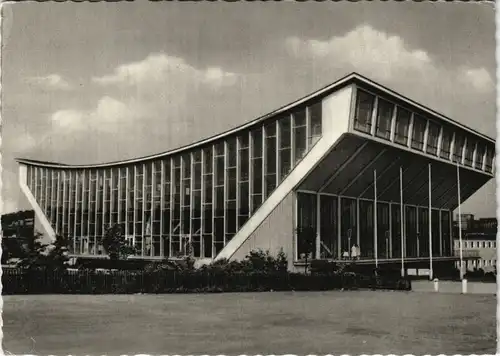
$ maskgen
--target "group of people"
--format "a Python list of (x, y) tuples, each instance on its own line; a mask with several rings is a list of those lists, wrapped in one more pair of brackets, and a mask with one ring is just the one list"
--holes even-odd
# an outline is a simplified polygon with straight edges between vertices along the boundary
[(352, 260), (357, 260), (360, 258), (360, 254), (361, 255), (359, 246), (357, 244), (353, 244), (353, 245), (350, 250), (350, 252), (347, 250), (344, 251), (342, 255), (342, 258), (345, 260), (354, 259)]

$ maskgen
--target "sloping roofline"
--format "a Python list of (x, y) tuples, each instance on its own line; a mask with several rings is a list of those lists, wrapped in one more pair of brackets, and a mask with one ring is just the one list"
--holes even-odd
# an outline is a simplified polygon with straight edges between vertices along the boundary
[(302, 104), (318, 98), (324, 97), (352, 83), (364, 85), (376, 89), (384, 94), (391, 96), (432, 116), (449, 123), (495, 144), (495, 140), (470, 128), (404, 96), (353, 71), (352, 73), (310, 94), (284, 106), (249, 122), (208, 138), (161, 153), (125, 160), (94, 164), (76, 165), (20, 158), (15, 159), (18, 163), (22, 163), (54, 168), (82, 169), (83, 168), (96, 168), (125, 165), (159, 158), (168, 156), (204, 145), (251, 127), (261, 122), (290, 110)]

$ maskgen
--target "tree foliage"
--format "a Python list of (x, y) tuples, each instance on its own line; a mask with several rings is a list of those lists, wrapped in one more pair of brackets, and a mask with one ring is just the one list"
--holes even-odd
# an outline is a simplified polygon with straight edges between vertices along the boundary
[(36, 232), (33, 238), (33, 242), (29, 246), (26, 251), (19, 264), (20, 267), (31, 269), (36, 268), (43, 268), (53, 270), (62, 270), (67, 268), (69, 261), (67, 243), (67, 239), (61, 235), (56, 236), (55, 241), (48, 243), (43, 242), (43, 234)]
[(129, 245), (126, 240), (122, 230), (121, 225), (115, 224), (106, 228), (103, 239), (103, 246), (105, 251), (111, 260), (115, 260), (126, 259), (130, 256), (136, 254), (136, 251), (135, 247)]

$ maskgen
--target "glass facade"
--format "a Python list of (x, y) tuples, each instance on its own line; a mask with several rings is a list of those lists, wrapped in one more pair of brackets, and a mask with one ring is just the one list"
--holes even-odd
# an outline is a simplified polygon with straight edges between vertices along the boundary
[[(493, 173), (494, 146), (482, 140), (478, 136), (457, 127), (455, 128), (448, 124), (441, 124), (427, 117), (423, 114), (414, 112), (394, 103), (387, 99), (370, 93), (366, 90), (357, 88), (355, 106), (353, 116), (353, 129), (364, 134), (374, 135), (379, 138), (396, 143), (403, 146), (408, 146), (411, 150), (420, 151), (447, 160), (490, 173)], [(372, 133), (373, 124), (375, 128)]]
[(98, 168), (52, 168), (27, 165), (27, 184), (57, 234), (70, 237), (70, 251), (76, 254), (100, 255), (105, 253), (101, 243), (106, 229), (111, 224), (118, 224), (122, 226), (126, 239), (137, 248), (139, 257), (178, 257), (190, 254), (197, 258), (214, 258), (259, 208), (321, 137), (322, 133), (322, 105), (320, 101), (300, 108), (291, 113), (267, 120), (235, 134), (194, 149), (184, 151), (180, 153), (134, 163)]
[[(429, 235), (429, 212), (427, 207), (420, 207), (404, 205), (404, 216), (401, 220), (401, 204), (378, 201), (376, 215), (374, 201), (370, 200), (323, 194), (316, 194), (297, 191), (297, 259), (311, 258), (332, 259), (342, 258), (346, 253), (350, 254), (353, 245), (358, 245), (361, 259), (378, 259), (401, 258), (402, 250), (407, 258), (428, 257), (430, 252)], [(433, 209), (431, 218), (432, 250), (432, 256), (453, 256), (450, 247), (450, 220), (452, 216), (448, 210)], [(403, 222), (403, 236), (401, 236), (401, 221)]]

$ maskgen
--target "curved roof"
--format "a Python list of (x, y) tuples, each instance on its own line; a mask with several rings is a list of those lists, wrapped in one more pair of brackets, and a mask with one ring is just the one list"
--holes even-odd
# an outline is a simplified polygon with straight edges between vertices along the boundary
[(52, 168), (82, 169), (83, 168), (99, 168), (124, 165), (156, 159), (189, 150), (215, 141), (256, 125), (261, 122), (290, 110), (304, 103), (327, 96), (331, 93), (353, 83), (371, 88), (379, 91), (386, 95), (390, 96), (403, 103), (425, 113), (425, 114), (449, 123), (495, 144), (493, 139), (439, 113), (416, 102), (357, 73), (353, 72), (329, 85), (295, 101), (249, 122), (203, 140), (161, 153), (140, 157), (125, 160), (93, 164), (68, 164), (28, 159), (20, 158), (16, 158), (16, 162)]

